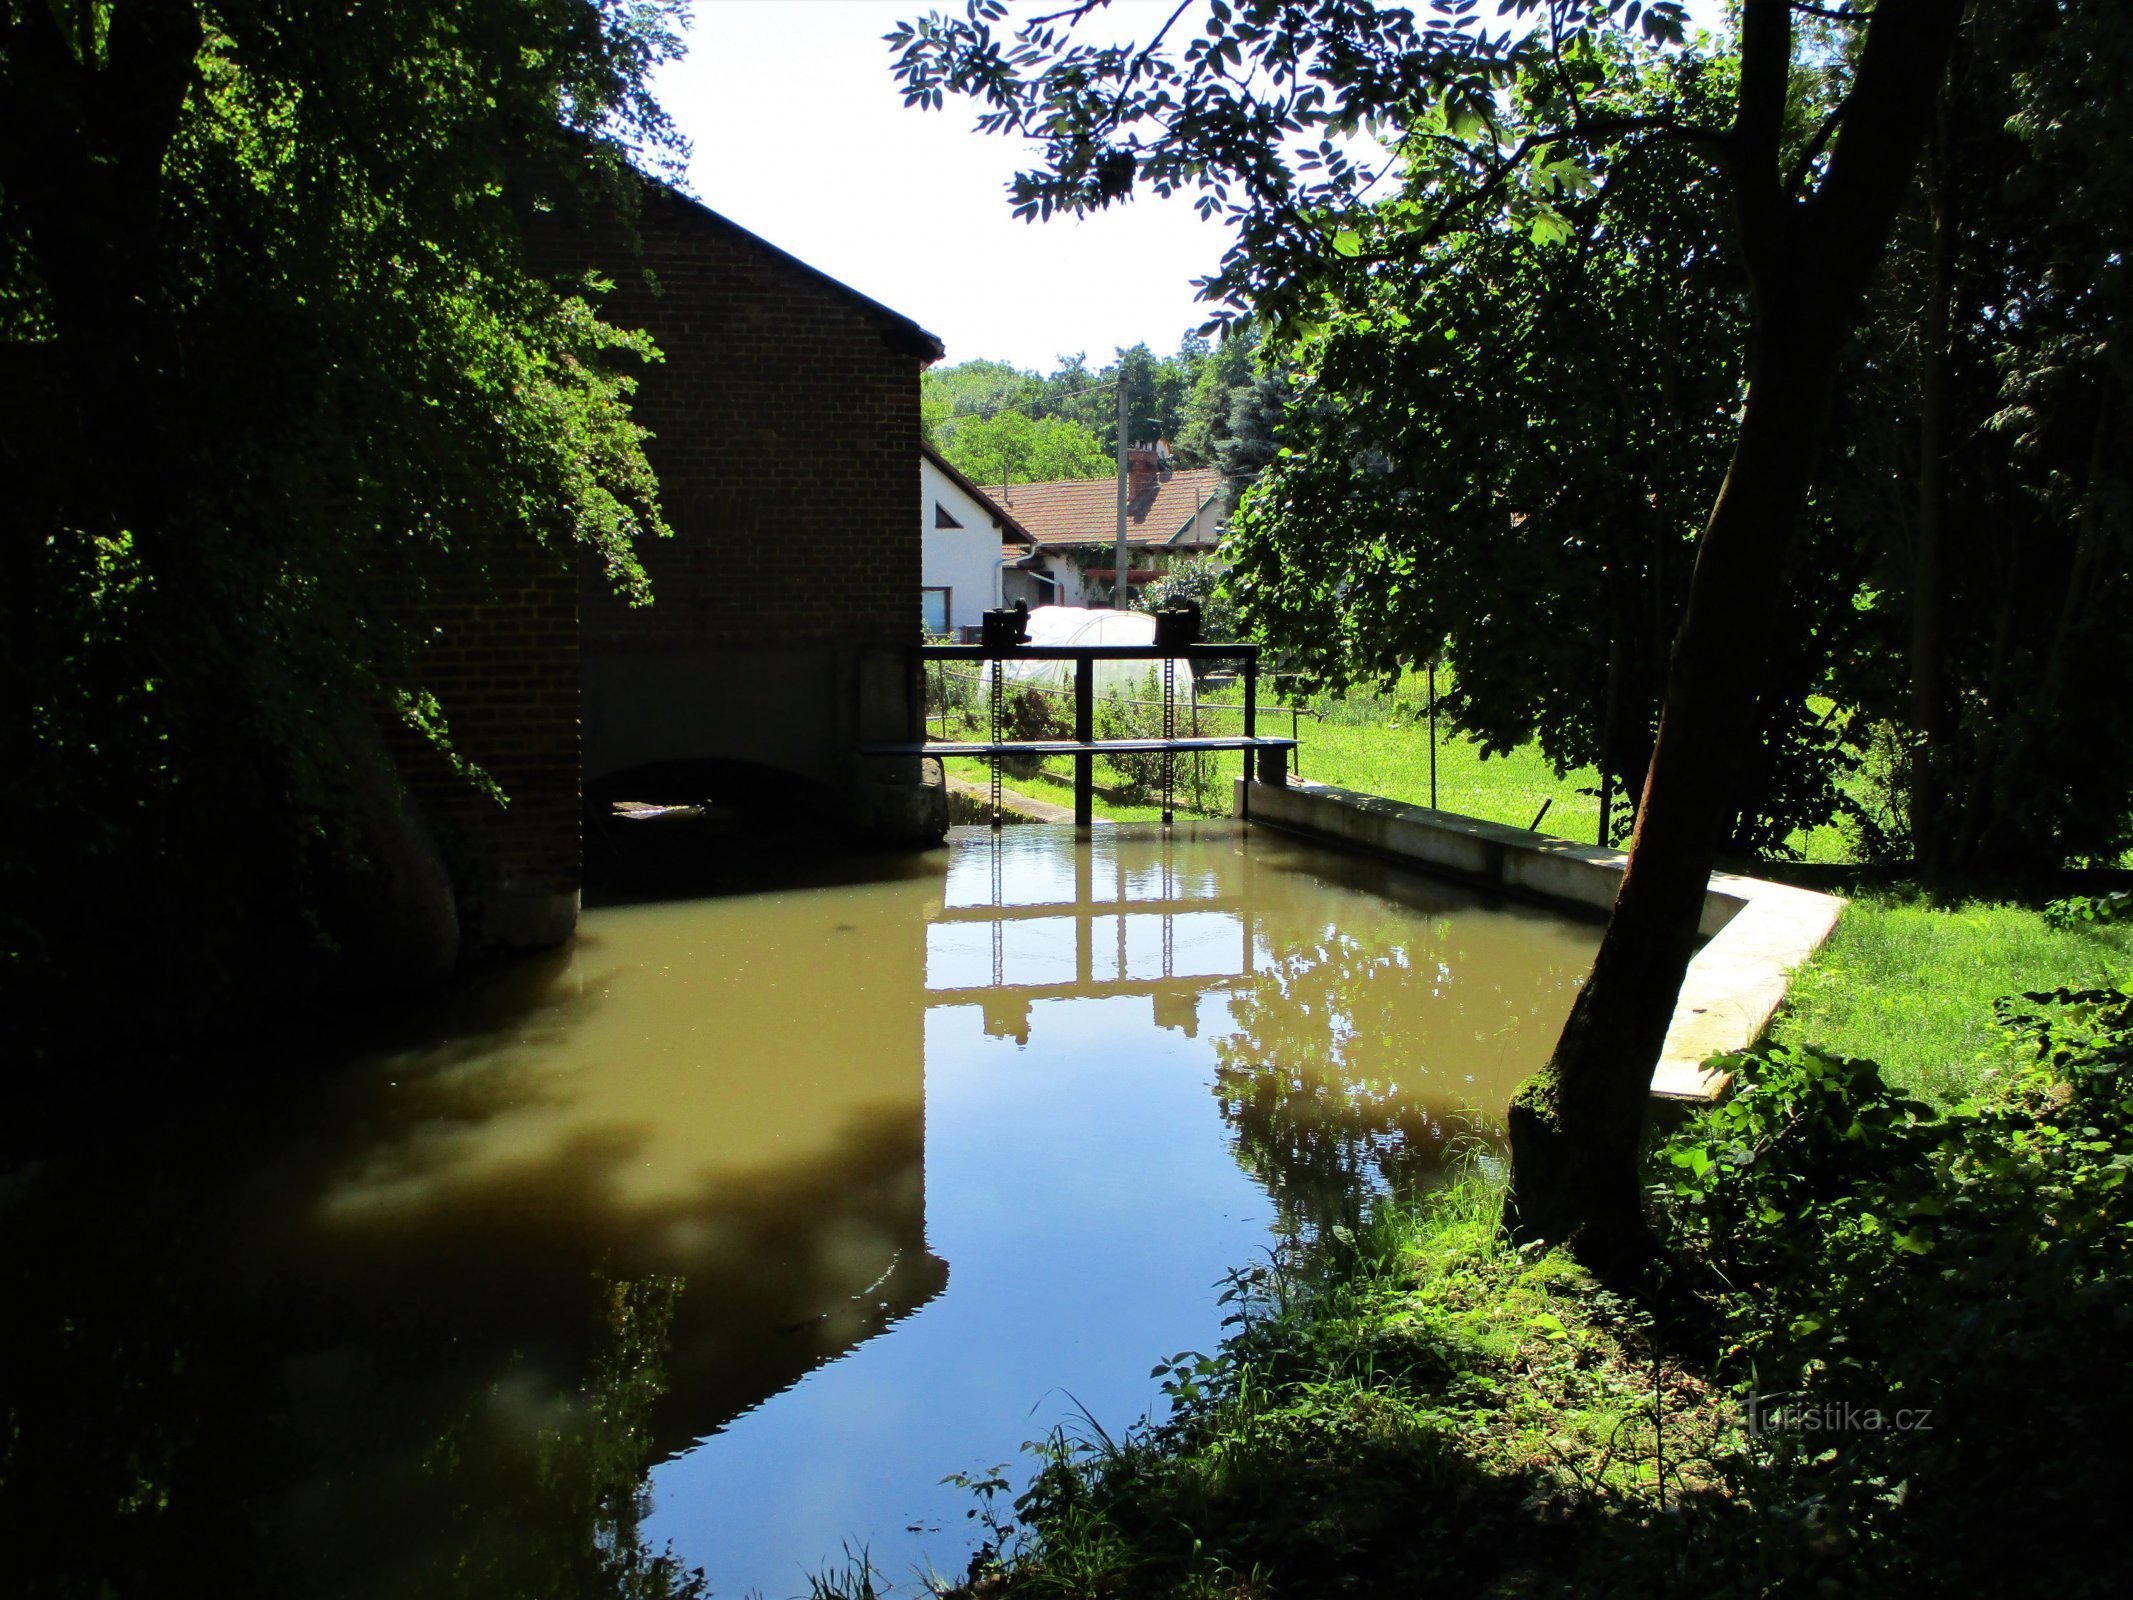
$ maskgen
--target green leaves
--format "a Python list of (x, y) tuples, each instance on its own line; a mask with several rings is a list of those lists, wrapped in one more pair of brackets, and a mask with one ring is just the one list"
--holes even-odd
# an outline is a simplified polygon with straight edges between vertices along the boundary
[[(683, 147), (650, 94), (649, 72), (677, 48), (678, 3), (378, 0), (325, 9), (270, 0), (129, 4), (60, 8), (82, 25), (62, 66), (47, 29), (15, 25), (0, 58), (0, 184), (0, 328), (37, 370), (63, 375), (42, 398), (56, 450), (42, 484), (16, 483), (7, 545), (43, 551), (33, 570), (11, 568), (0, 607), (34, 674), (0, 673), (38, 733), (18, 757), (4, 835), (74, 857), (76, 835), (149, 877), (200, 933), (183, 964), (110, 953), (95, 965), (167, 970), (173, 993), (214, 989), (258, 954), (309, 949), (380, 815), (399, 820), (397, 761), (431, 763), (393, 728), (441, 741), (416, 662), (433, 622), (425, 592), (448, 568), (464, 605), (479, 604), (492, 556), (584, 545), (622, 591), (642, 595), (634, 541), (663, 531), (655, 482), (629, 409), (634, 375), (656, 352), (599, 317), (600, 287), (534, 256), (528, 228), (560, 234), (594, 210), (623, 226), (642, 185), (626, 158), (673, 170)], [(62, 878), (34, 920), (72, 927), (98, 900)], [(74, 638), (72, 660), (29, 640), (24, 615)], [(128, 541), (125, 584), (101, 577), (99, 549)], [(0, 846), (1, 901), (23, 901), (12, 852)], [(108, 927), (83, 934), (108, 953)]]
[(1088, 428), (1070, 418), (1051, 416), (1034, 419), (1020, 411), (1006, 410), (990, 416), (958, 419), (942, 454), (976, 482), (987, 485), (1103, 476), (1113, 468), (1113, 456)]
[[(1209, 7), (1195, 32), (1151, 20), (1152, 34), (1125, 44), (1085, 37), (1033, 0), (1020, 12), (925, 17), (888, 36), (907, 103), (938, 108), (949, 94), (975, 101), (982, 129), (1031, 141), (1040, 155), (1012, 186), (1017, 212), (1032, 217), (1102, 208), (1142, 185), (1161, 193), (1196, 191), (1237, 226), (1238, 241), (1211, 282), (1209, 297), (1291, 323), (1357, 253), (1322, 223), (1386, 195), (1382, 162), (1361, 135), (1414, 164), (1410, 194), (1422, 202), (1429, 232), (1493, 225), (1505, 212), (1511, 175), (1526, 155), (1507, 109), (1537, 118), (1548, 136), (1595, 155), (1614, 142), (1605, 108), (1588, 104), (1627, 61), (1653, 61), (1657, 47), (1682, 40), (1684, 9), (1672, 0), (1623, 7), (1600, 0), (1543, 8), (1534, 0), (1496, 9), (1461, 0), (1422, 10), (1333, 0)], [(1648, 127), (1669, 122), (1670, 107), (1645, 107)]]
[[(1731, 1099), (1681, 1129), (1661, 1147), (1655, 1190), (1675, 1240), (1722, 1282), (1736, 1379), (1816, 1427), (1766, 1433), (1774, 1469), (1840, 1506), (1855, 1539), (1883, 1538), (1901, 1504), (1880, 1489), (1926, 1473), (1957, 1498), (1972, 1472), (2003, 1482), (2107, 1440), (2114, 1454), (2129, 1400), (2122, 1357), (2126, 1295), (2133, 1289), (2133, 1207), (2124, 1178), (2133, 1164), (2133, 996), (2111, 989), (2030, 994), (1999, 1004), (2011, 1055), (2024, 1065), (1992, 1095), (1938, 1119), (1885, 1083), (1871, 1064), (1811, 1050), (1759, 1051), (1728, 1059), (1739, 1087)], [(1936, 1435), (1941, 1415), (1964, 1418), (1966, 1444)], [(1899, 1544), (1885, 1552), (1899, 1561), (1922, 1558)]]

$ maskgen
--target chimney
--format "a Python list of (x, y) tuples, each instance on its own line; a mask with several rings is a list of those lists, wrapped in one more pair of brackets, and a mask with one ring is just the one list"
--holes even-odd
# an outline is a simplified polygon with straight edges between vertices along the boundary
[(1138, 508), (1153, 496), (1161, 476), (1161, 462), (1158, 448), (1132, 445), (1128, 451), (1128, 485), (1129, 505)]

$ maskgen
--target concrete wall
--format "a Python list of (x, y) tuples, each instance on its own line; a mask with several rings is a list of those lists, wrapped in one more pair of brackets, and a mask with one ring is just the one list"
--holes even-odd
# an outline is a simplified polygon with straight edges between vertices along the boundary
[(1056, 597), (1059, 591), (1056, 586), (1045, 586), (1037, 582), (1035, 574), (1026, 571), (1010, 570), (1003, 573), (1002, 584), (1002, 604), (1012, 605), (1019, 600), (1026, 603), (1031, 609), (1044, 605), (1061, 603)]
[[(1707, 942), (1691, 961), (1651, 1085), (1655, 1097), (1707, 1102), (1723, 1092), (1730, 1075), (1712, 1059), (1754, 1045), (1784, 998), (1790, 975), (1824, 943), (1846, 903), (1836, 897), (1732, 874), (1716, 873), (1710, 878), (1700, 929)], [(1236, 779), (1235, 810), (1261, 823), (1416, 863), (1460, 879), (1590, 911), (1611, 912), (1627, 863), (1626, 854), (1299, 779), (1281, 787)]]

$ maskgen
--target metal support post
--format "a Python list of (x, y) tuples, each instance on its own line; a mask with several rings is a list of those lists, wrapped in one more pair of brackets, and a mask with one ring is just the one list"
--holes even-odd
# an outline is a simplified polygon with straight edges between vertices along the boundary
[[(1077, 742), (1087, 744), (1094, 737), (1094, 662), (1084, 655), (1075, 662), (1075, 705), (1074, 736)], [(1093, 821), (1093, 792), (1094, 756), (1082, 752), (1074, 757), (1074, 823), (1077, 828), (1089, 828)]]
[[(990, 826), (997, 831), (1003, 826), (1003, 799), (1002, 758), (996, 748), (990, 755)], [(991, 664), (991, 693), (990, 742), (996, 746), (1001, 742), (1002, 722), (1002, 664), (996, 657)]]
[(1162, 737), (1166, 742), (1161, 759), (1161, 821), (1166, 828), (1174, 823), (1174, 781), (1176, 752), (1167, 742), (1175, 740), (1174, 657), (1165, 656), (1162, 661)]
[(1116, 486), (1116, 523), (1114, 553), (1114, 576), (1113, 609), (1122, 611), (1130, 608), (1128, 573), (1129, 438), (1127, 368), (1122, 352), (1119, 364), (1117, 389)]
[(1427, 670), (1430, 806), (1432, 810), (1438, 809), (1437, 753), (1437, 717), (1436, 662), (1432, 657)]

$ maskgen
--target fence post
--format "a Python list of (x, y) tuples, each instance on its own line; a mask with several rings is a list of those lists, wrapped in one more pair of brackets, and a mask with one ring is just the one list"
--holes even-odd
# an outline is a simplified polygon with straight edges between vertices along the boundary
[[(1257, 647), (1253, 646), (1245, 657), (1244, 668), (1244, 735), (1246, 739), (1256, 738), (1256, 699), (1258, 675), (1258, 658)], [(1244, 754), (1243, 766), (1245, 782), (1240, 792), (1239, 815), (1241, 820), (1250, 820), (1250, 787), (1256, 776), (1253, 750), (1248, 747)]]
[(1428, 681), (1427, 685), (1428, 703), (1430, 810), (1438, 810), (1437, 751), (1437, 716), (1436, 663), (1433, 657), (1428, 664)]

